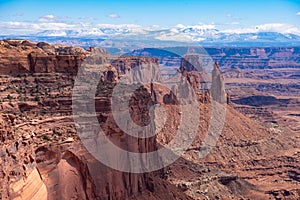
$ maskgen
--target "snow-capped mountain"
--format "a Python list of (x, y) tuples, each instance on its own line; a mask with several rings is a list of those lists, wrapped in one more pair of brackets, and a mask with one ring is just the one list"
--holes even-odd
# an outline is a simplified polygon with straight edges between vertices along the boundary
[[(219, 45), (228, 46), (296, 46), (300, 45), (300, 30), (294, 27), (287, 26), (281, 26), (277, 24), (269, 25), (262, 25), (251, 29), (219, 30), (213, 25), (197, 25), (191, 26), (179, 25), (169, 28), (163, 28), (156, 26), (148, 27), (144, 27), (136, 25), (121, 25), (99, 24), (95, 26), (83, 26), (66, 29), (62, 28), (53, 30), (44, 30), (37, 33), (24, 36), (15, 35), (10, 37), (17, 37), (22, 38), (26, 37), (35, 40), (41, 40), (52, 43), (55, 43), (55, 41), (69, 43), (82, 46), (91, 45), (98, 45), (97, 42), (105, 40), (111, 40), (104, 45), (116, 46), (116, 44), (134, 47), (135, 46), (143, 46), (143, 44), (151, 45), (168, 44), (175, 45), (189, 43), (213, 46)], [(8, 36), (2, 36), (1, 38), (9, 37)]]

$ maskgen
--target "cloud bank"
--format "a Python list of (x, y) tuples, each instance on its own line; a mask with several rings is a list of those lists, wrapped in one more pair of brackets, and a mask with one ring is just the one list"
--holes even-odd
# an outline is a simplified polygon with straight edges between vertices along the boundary
[(115, 18), (116, 19), (121, 17), (117, 14), (111, 13), (112, 14), (108, 14), (107, 17), (110, 18)]
[[(27, 35), (50, 36), (84, 37), (103, 37), (126, 36), (140, 36), (144, 38), (153, 38), (158, 40), (187, 41), (203, 41), (211, 38), (214, 39), (219, 39), (225, 36), (231, 35), (252, 34), (256, 34), (270, 32), (285, 34), (289, 37), (288, 34), (292, 34), (300, 36), (300, 28), (296, 26), (289, 24), (275, 23), (263, 24), (251, 27), (241, 28), (233, 28), (238, 26), (241, 23), (234, 21), (226, 24), (225, 28), (221, 29), (218, 28), (223, 25), (212, 23), (210, 24), (200, 23), (196, 25), (187, 25), (179, 24), (172, 27), (148, 26), (142, 26), (134, 24), (99, 24), (93, 19), (87, 19), (86, 21), (78, 22), (69, 22), (59, 21), (60, 18), (54, 15), (49, 14), (41, 17), (35, 22), (22, 22), (18, 21), (0, 22), (0, 28), (1, 32), (0, 35), (5, 36), (5, 35), (14, 36)], [(118, 18), (119, 16), (115, 14), (111, 14), (107, 17), (114, 18)], [(256, 37), (252, 36), (250, 37), (254, 38)]]

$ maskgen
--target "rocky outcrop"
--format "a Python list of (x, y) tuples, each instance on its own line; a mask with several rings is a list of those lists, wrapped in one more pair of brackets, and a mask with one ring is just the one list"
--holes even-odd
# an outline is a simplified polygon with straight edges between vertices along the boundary
[(1, 74), (5, 74), (18, 75), (26, 73), (66, 73), (75, 74), (84, 59), (88, 53), (81, 48), (74, 47), (54, 46), (44, 43), (31, 43), (25, 40), (4, 40), (0, 42), (0, 57), (1, 61), (0, 66), (0, 70)]
[(299, 55), (300, 51), (299, 47), (269, 47), (261, 48), (205, 48), (208, 53), (215, 61), (219, 61), (221, 66), (224, 66), (224, 68), (229, 68), (238, 67), (242, 69), (260, 69), (281, 68), (287, 68), (285, 67), (294, 68), (299, 68), (300, 66), (298, 60)]
[[(211, 80), (211, 88), (209, 88), (209, 94), (211, 95), (212, 99), (220, 103), (229, 103), (226, 92), (225, 87), (225, 81), (222, 74), (221, 73), (220, 67), (218, 62), (216, 62), (212, 71), (211, 77), (210, 79), (207, 73), (206, 73), (202, 67), (202, 63), (200, 62), (200, 58), (202, 58), (198, 55), (189, 55), (184, 57), (181, 62), (180, 70), (182, 74), (182, 76), (186, 77), (189, 83), (193, 88), (196, 93), (197, 93), (201, 92), (198, 90), (208, 90), (207, 85), (210, 80)], [(206, 101), (207, 101), (207, 92), (203, 94), (202, 95), (202, 99)]]
[[(53, 66), (49, 60), (56, 59), (58, 55), (53, 55), (58, 47), (52, 47), (44, 43), (36, 45), (34, 43), (25, 48), (35, 48), (39, 54), (31, 58), (36, 67), (32, 70), (39, 69), (39, 73), (30, 73), (30, 70), (23, 74), (14, 75), (9, 73), (1, 78), (1, 88), (0, 93), (2, 100), (0, 104), (0, 123), (2, 128), (0, 132), (1, 146), (0, 174), (1, 188), (0, 192), (3, 199), (73, 199), (128, 199), (147, 196), (151, 199), (157, 199), (163, 196), (168, 200), (175, 196), (183, 199), (189, 199), (186, 195), (181, 193), (173, 186), (161, 179), (164, 173), (160, 170), (156, 172), (143, 174), (127, 173), (111, 169), (98, 161), (89, 153), (79, 140), (72, 116), (72, 86), (74, 82), (74, 74), (68, 71), (60, 73), (56, 71), (50, 74)], [(114, 76), (117, 72), (116, 67), (109, 63), (113, 58), (109, 58), (104, 52), (95, 59), (94, 64), (103, 64), (107, 67), (103, 73), (107, 79), (99, 83), (99, 91), (95, 101), (97, 112), (99, 116), (99, 121), (108, 138), (123, 149), (135, 152), (150, 152), (158, 149), (155, 137), (138, 139), (127, 136), (117, 126), (110, 111), (110, 97), (113, 87), (119, 76)], [(145, 104), (148, 104), (149, 96), (147, 89), (143, 89), (135, 94), (131, 105), (132, 117), (137, 123), (146, 124), (148, 119)], [(133, 62), (127, 57), (124, 61), (126, 66), (132, 66), (126, 63), (141, 63), (150, 66), (153, 59), (133, 58)], [(59, 51), (72, 61), (73, 52), (68, 48), (64, 48)], [(14, 51), (24, 45), (17, 42), (7, 45)], [(169, 189), (170, 193), (166, 194), (157, 186)], [(48, 60), (46, 64), (49, 69), (41, 67), (44, 59)], [(131, 163), (127, 159), (123, 158), (125, 162)], [(136, 97), (142, 101), (135, 101)], [(137, 75), (136, 77), (145, 78)], [(6, 68), (6, 65), (1, 65)]]
[[(157, 187), (162, 181), (163, 171), (142, 174), (126, 173), (111, 169), (98, 161), (89, 153), (78, 139), (70, 111), (72, 107), (69, 103), (71, 95), (71, 88), (66, 91), (72, 83), (72, 79), (68, 80), (68, 76), (61, 74), (45, 74), (34, 78), (27, 76), (12, 84), (10, 78), (6, 78), (8, 84), (12, 86), (9, 92), (12, 98), (0, 103), (1, 113), (0, 123), (2, 128), (0, 136), (1, 140), (1, 156), (0, 167), (1, 188), (0, 192), (3, 199), (29, 199), (34, 198), (41, 199), (45, 198), (50, 199), (128, 199), (145, 194), (150, 195), (151, 199), (158, 199), (163, 192)], [(109, 94), (112, 90), (109, 84), (103, 86), (100, 94), (96, 99), (96, 109), (99, 114), (99, 120), (105, 133), (117, 145), (130, 151), (145, 152), (155, 151), (157, 147), (155, 137), (147, 139), (138, 139), (127, 137), (116, 125), (110, 112), (110, 101)], [(131, 106), (133, 111), (132, 118), (138, 123), (147, 123), (147, 113), (143, 113), (145, 109), (144, 103), (149, 102), (148, 93), (146, 89), (136, 92), (136, 97), (142, 101), (133, 101)], [(13, 97), (17, 94), (16, 89), (20, 88), (26, 81), (28, 86), (24, 92), (20, 93), (20, 98), (25, 99), (25, 94), (30, 96), (27, 89), (36, 88), (35, 84), (39, 83), (39, 101), (27, 98), (25, 102)], [(170, 188), (170, 194), (163, 194), (168, 200), (172, 195), (179, 196), (183, 199), (188, 199), (185, 195), (178, 192), (176, 188), (164, 183), (165, 187)], [(69, 85), (68, 87), (58, 87), (57, 82)], [(46, 93), (46, 88), (51, 88), (51, 92)], [(60, 89), (64, 88), (64, 92)]]
[(19, 122), (16, 116), (10, 111), (17, 111), (12, 105), (8, 105), (2, 104), (1, 107), (2, 113), (0, 116), (0, 121), (1, 127), (0, 136), (1, 140), (0, 153), (1, 158), (0, 163), (1, 185), (0, 192), (3, 199), (42, 199), (47, 195), (47, 191), (36, 168), (35, 168), (32, 144), (33, 142), (32, 135), (28, 133), (24, 132), (18, 132), (14, 125)]
[(218, 62), (216, 62), (214, 68), (212, 72), (212, 83), (210, 91), (211, 93), (212, 99), (220, 103), (226, 103), (227, 101), (226, 93), (225, 88), (225, 83), (220, 71), (220, 67)]
[[(228, 69), (238, 67), (242, 69), (263, 69), (286, 68), (300, 68), (299, 60), (300, 48), (298, 47), (208, 47), (204, 49), (201, 47), (196, 47), (194, 48), (190, 48), (190, 51), (199, 52), (199, 54), (205, 53), (205, 55), (209, 55), (213, 60), (219, 62), (223, 69)], [(170, 52), (180, 52), (180, 47), (169, 48), (169, 51), (165, 51), (160, 49), (152, 49), (148, 48), (135, 51), (130, 55), (137, 56), (144, 56), (155, 57), (159, 58), (159, 63), (168, 66), (180, 66), (181, 61), (180, 56)]]
[[(44, 43), (37, 44), (26, 41), (3, 41), (1, 51), (1, 69), (6, 75), (0, 78), (0, 127), (0, 179), (1, 185), (0, 192), (3, 199), (120, 199), (257, 199), (282, 198), (299, 199), (299, 135), (284, 129), (266, 128), (228, 106), (225, 124), (222, 133), (216, 146), (207, 157), (199, 160), (199, 152), (211, 120), (211, 106), (210, 95), (216, 96), (207, 90), (205, 95), (197, 93), (201, 80), (193, 71), (181, 70), (183, 83), (192, 85), (195, 91), (187, 90), (182, 93), (188, 96), (193, 95), (200, 98), (199, 109), (201, 116), (198, 121), (188, 120), (184, 126), (189, 127), (196, 124), (199, 128), (194, 142), (182, 157), (173, 164), (159, 171), (141, 174), (127, 173), (111, 169), (98, 161), (84, 148), (76, 130), (72, 113), (72, 87), (74, 83), (74, 74), (64, 67), (58, 67), (63, 72), (55, 71), (55, 63), (58, 56), (65, 56), (75, 67), (74, 57), (81, 55), (81, 51), (71, 48), (48, 45)], [(164, 108), (163, 112), (154, 114), (156, 123), (163, 120), (165, 114), (165, 124), (160, 124), (147, 130), (159, 130), (155, 137), (147, 138), (136, 138), (128, 135), (118, 127), (111, 113), (111, 100), (112, 92), (117, 82), (132, 71), (131, 66), (141, 64), (148, 67), (151, 73), (156, 74), (153, 67), (157, 64), (157, 60), (142, 58), (122, 58), (112, 64), (116, 57), (112, 58), (106, 52), (92, 47), (87, 53), (98, 51), (99, 55), (92, 63), (104, 65), (95, 100), (95, 106), (98, 120), (105, 134), (115, 145), (132, 152), (151, 152), (172, 141), (182, 122), (182, 112), (175, 92), (184, 88), (173, 88), (173, 92), (149, 76), (144, 77), (136, 71), (136, 81), (150, 81), (134, 91), (126, 108), (130, 110), (130, 115), (126, 122), (132, 120), (136, 125), (145, 126), (149, 124), (152, 111), (148, 109), (157, 104)], [(15, 58), (4, 55), (18, 52), (20, 50), (20, 67), (24, 69), (24, 74), (13, 75), (4, 63), (11, 63), (12, 69), (19, 70)], [(219, 93), (223, 94), (222, 76), (219, 68), (216, 64), (213, 74), (213, 80)], [(27, 56), (33, 51), (38, 55), (32, 54), (32, 62), (37, 64), (34, 68), (43, 73), (30, 73), (30, 63)], [(124, 158), (124, 164), (132, 164), (128, 159)], [(220, 102), (224, 101), (225, 96), (221, 95)], [(56, 73), (49, 73), (53, 69)]]
[[(156, 58), (137, 57), (118, 57), (111, 62), (111, 65), (115, 67), (116, 70), (119, 77), (121, 77), (128, 73), (131, 69), (141, 68), (142, 67), (146, 70), (152, 71), (150, 70), (155, 68), (152, 67), (151, 69), (148, 68), (149, 64), (152, 65), (157, 65), (158, 67), (158, 59)], [(141, 79), (141, 77), (138, 78), (139, 75), (136, 76), (137, 81)], [(137, 70), (135, 71), (139, 71), (141, 70)], [(158, 72), (154, 72), (152, 73), (156, 73)], [(151, 75), (148, 76), (151, 77)], [(142, 79), (144, 78), (143, 76)]]
[(14, 183), (10, 185), (10, 190), (11, 190), (9, 195), (10, 199), (21, 200), (47, 200), (48, 198), (48, 192), (46, 186), (42, 180), (38, 171), (35, 167), (33, 170), (29, 170), (26, 172), (27, 176)]
[(147, 189), (148, 186), (146, 185), (150, 183), (149, 177), (145, 174), (144, 176), (137, 174), (124, 173), (108, 168), (98, 161), (83, 148), (80, 143), (72, 143), (59, 146), (47, 146), (41, 147), (36, 150), (38, 168), (48, 189), (48, 199), (70, 199), (74, 198), (79, 199), (128, 199), (131, 195), (136, 195)]

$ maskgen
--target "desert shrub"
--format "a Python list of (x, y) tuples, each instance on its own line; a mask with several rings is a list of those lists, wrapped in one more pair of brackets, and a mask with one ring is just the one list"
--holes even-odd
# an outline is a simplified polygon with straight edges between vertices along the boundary
[(40, 98), (37, 94), (34, 98), (34, 102), (35, 101), (39, 102), (40, 100)]

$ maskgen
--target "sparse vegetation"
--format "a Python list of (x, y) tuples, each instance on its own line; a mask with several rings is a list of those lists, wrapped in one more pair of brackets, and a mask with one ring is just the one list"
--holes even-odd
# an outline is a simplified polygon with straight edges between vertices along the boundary
[(34, 101), (39, 102), (40, 100), (40, 98), (37, 94), (34, 98)]

